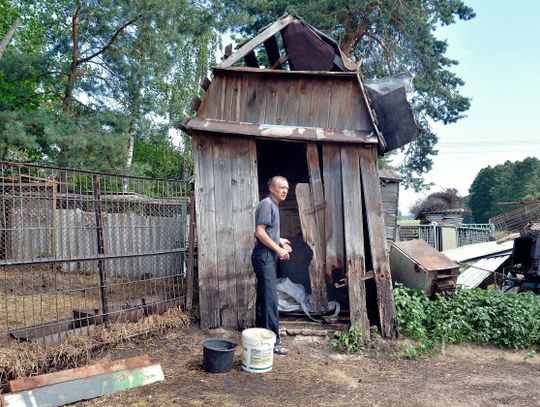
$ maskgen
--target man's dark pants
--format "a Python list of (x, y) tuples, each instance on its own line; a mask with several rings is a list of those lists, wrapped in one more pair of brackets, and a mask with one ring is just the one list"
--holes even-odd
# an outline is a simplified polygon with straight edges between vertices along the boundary
[(263, 248), (254, 248), (252, 255), (252, 263), (257, 279), (256, 314), (256, 326), (268, 329), (272, 331), (276, 334), (276, 344), (279, 344), (279, 322), (276, 283), (277, 273), (277, 257), (271, 249)]

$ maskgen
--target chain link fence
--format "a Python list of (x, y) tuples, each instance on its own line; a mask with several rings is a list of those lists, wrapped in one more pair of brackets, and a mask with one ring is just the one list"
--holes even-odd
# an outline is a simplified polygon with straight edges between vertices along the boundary
[(70, 332), (83, 333), (98, 325), (119, 321), (135, 321), (146, 315), (163, 312), (181, 303), (186, 293), (187, 243), (190, 184), (184, 181), (142, 178), (42, 166), (0, 162), (0, 332), (19, 339), (40, 341), (46, 344), (57, 342)]

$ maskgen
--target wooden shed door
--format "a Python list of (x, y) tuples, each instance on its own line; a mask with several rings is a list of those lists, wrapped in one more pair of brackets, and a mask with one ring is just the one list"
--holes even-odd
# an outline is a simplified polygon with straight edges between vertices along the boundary
[(197, 134), (193, 136), (195, 167), (195, 191), (198, 232), (198, 259), (199, 297), (201, 324), (202, 328), (224, 327), (242, 329), (254, 325), (255, 290), (255, 277), (252, 269), (250, 256), (253, 246), (254, 214), (258, 199), (258, 188), (255, 140), (251, 138), (221, 137)]

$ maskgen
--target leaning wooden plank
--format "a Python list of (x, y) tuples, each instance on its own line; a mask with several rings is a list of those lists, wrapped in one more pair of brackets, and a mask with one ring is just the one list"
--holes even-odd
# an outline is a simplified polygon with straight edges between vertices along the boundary
[(377, 300), (382, 336), (386, 338), (397, 338), (398, 332), (395, 307), (385, 233), (377, 165), (377, 152), (375, 148), (359, 148), (360, 161), (363, 195), (367, 214), (367, 223), (370, 242), (371, 254), (377, 289)]
[(230, 67), (256, 48), (259, 45), (263, 43), (285, 27), (292, 21), (294, 17), (290, 15), (288, 15), (282, 18), (281, 18), (275, 22), (257, 36), (245, 44), (239, 49), (218, 65), (219, 68), (226, 68)]
[(319, 240), (319, 236), (316, 221), (314, 207), (309, 184), (303, 183), (298, 183), (295, 189), (303, 237), (306, 243), (312, 250), (313, 256), (309, 266), (309, 271), (310, 283), (315, 310), (328, 310), (327, 296), (323, 265), (321, 257), (321, 252), (322, 244)]
[(80, 379), (84, 379), (93, 376), (102, 374), (113, 373), (122, 370), (140, 368), (151, 364), (147, 354), (135, 357), (101, 363), (89, 366), (65, 370), (57, 372), (45, 374), (37, 376), (20, 378), (9, 382), (9, 392), (19, 392), (52, 385), (55, 384)]
[(343, 258), (344, 254), (343, 225), (342, 183), (341, 167), (340, 146), (326, 143), (322, 147), (323, 163), (324, 195), (326, 201), (330, 203), (325, 209), (325, 231), (326, 253), (326, 272), (327, 278), (332, 279), (332, 274), (334, 269), (342, 269), (344, 264)]
[(205, 135), (193, 134), (195, 170), (195, 179), (196, 219), (198, 230), (198, 269), (200, 324), (202, 328), (214, 328), (220, 326), (218, 286), (218, 278), (217, 251), (215, 213), (216, 211), (213, 158), (213, 138)]
[(326, 269), (325, 265), (326, 253), (325, 228), (325, 211), (326, 203), (323, 191), (323, 186), (320, 168), (320, 163), (318, 151), (316, 143), (307, 143), (307, 159), (311, 193), (314, 205), (314, 208), (320, 208), (315, 213), (315, 217), (317, 226), (318, 240), (320, 256), (319, 260), (322, 270)]
[(346, 272), (348, 284), (350, 316), (351, 323), (360, 324), (366, 341), (370, 336), (370, 326), (367, 311), (365, 281), (365, 256), (363, 226), (363, 219), (361, 195), (361, 185), (358, 154), (358, 146), (343, 146), (341, 150), (343, 197), (343, 208), (346, 262)]
[(1, 395), (2, 407), (52, 407), (61, 406), (78, 401), (83, 400), (110, 395), (122, 391), (142, 386), (164, 380), (163, 370), (159, 364), (155, 364), (139, 368), (123, 370), (55, 384), (44, 387), (24, 391), (15, 393), (8, 393)]

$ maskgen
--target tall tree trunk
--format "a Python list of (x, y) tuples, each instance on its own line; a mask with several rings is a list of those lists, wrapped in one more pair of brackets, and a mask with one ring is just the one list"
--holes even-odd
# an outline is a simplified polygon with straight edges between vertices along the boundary
[(10, 28), (0, 44), (0, 59), (2, 58), (3, 54), (7, 48), (8, 45), (11, 41), (17, 29), (20, 24), (20, 20), (21, 19), (17, 18)]
[(80, 1), (77, 1), (77, 6), (74, 14), (72, 18), (72, 42), (73, 40), (72, 59), (68, 77), (68, 81), (65, 88), (63, 102), (63, 109), (64, 113), (71, 113), (73, 91), (74, 91), (75, 84), (77, 77), (77, 71), (79, 64), (79, 19), (81, 7)]
[[(133, 112), (131, 116), (130, 121), (128, 136), (128, 141), (127, 156), (124, 171), (124, 175), (130, 175), (133, 157), (135, 138), (137, 133), (138, 119), (139, 115), (138, 112)], [(123, 192), (126, 192), (128, 190), (129, 180), (126, 178), (124, 178), (123, 183)]]

